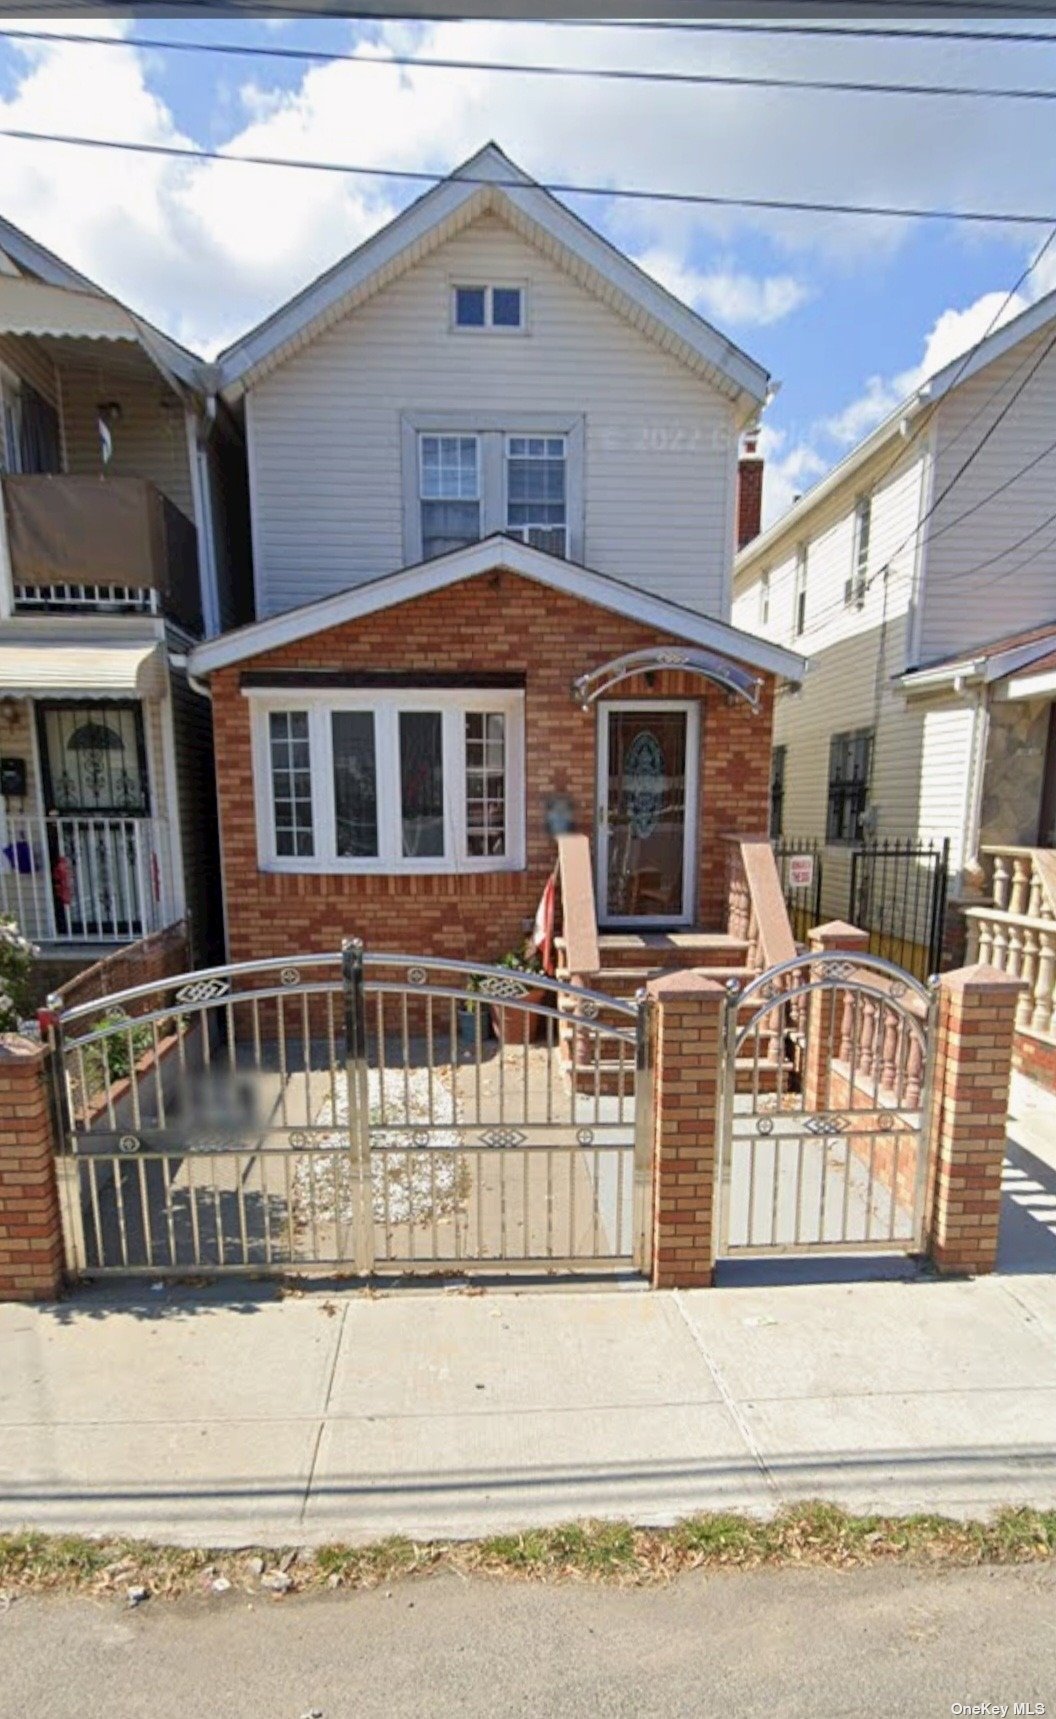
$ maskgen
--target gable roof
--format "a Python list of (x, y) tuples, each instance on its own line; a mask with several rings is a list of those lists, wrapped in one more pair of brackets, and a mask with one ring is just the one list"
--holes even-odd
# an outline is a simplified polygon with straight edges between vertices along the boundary
[(789, 532), (802, 532), (804, 519), (859, 473), (865, 465), (885, 447), (901, 436), (903, 423), (911, 422), (925, 411), (933, 412), (942, 399), (1021, 342), (1031, 338), (1056, 318), (1056, 288), (998, 328), (965, 354), (958, 355), (909, 394), (866, 436), (763, 533), (750, 541), (734, 559), (734, 582), (762, 557), (771, 553), (778, 542)]
[(359, 303), (488, 210), (507, 220), (529, 240), (541, 244), (578, 279), (736, 403), (746, 421), (766, 402), (769, 374), (718, 330), (661, 286), (507, 157), (493, 142), (488, 144), (384, 227), (221, 354), (216, 361), (217, 386), (232, 400), (331, 323), (349, 314)]
[(714, 649), (735, 661), (797, 683), (803, 679), (808, 664), (801, 656), (744, 631), (612, 577), (549, 554), (498, 533), (471, 546), (357, 585), (343, 592), (235, 630), (195, 647), (189, 658), (189, 671), (197, 677), (479, 575), (503, 569), (694, 644)]
[[(203, 361), (122, 303), (92, 280), (77, 271), (5, 218), (0, 217), (0, 250), (15, 266), (19, 274), (2, 274), (8, 299), (20, 307), (25, 327), (3, 329), (7, 332), (66, 334), (99, 338), (125, 338), (137, 341), (170, 384), (181, 384), (199, 392), (203, 391)], [(49, 326), (36, 327), (32, 319), (35, 300), (38, 320), (42, 318)]]

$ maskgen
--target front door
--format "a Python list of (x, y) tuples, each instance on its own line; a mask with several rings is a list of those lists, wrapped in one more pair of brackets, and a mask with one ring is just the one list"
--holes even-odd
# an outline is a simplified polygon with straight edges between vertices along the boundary
[(699, 706), (689, 701), (610, 702), (599, 706), (599, 774), (597, 852), (599, 917), (604, 924), (670, 926), (691, 923), (694, 907)]
[(38, 705), (38, 739), (57, 935), (81, 938), (127, 937), (140, 935), (152, 886), (149, 845), (142, 839), (149, 810), (146, 753), (141, 705), (136, 702), (115, 700), (96, 703), (42, 702)]

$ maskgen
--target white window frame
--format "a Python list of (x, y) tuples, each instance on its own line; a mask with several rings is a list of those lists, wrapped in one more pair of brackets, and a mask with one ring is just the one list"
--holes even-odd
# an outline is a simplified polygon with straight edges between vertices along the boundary
[[(478, 510), (478, 537), (472, 541), (480, 541), (485, 534), (485, 499), (486, 476), (484, 466), (485, 447), (479, 431), (466, 429), (424, 429), (417, 432), (415, 448), (419, 558), (424, 557), (424, 533), (422, 529), (422, 509), (425, 501), (466, 500), (475, 499)], [(475, 498), (456, 498), (426, 497), (423, 493), (424, 464), (423, 457), (423, 441), (430, 438), (440, 440), (472, 440), (476, 448), (476, 464), (477, 494)]]
[(404, 566), (416, 566), (422, 561), (420, 482), (420, 437), (425, 434), (476, 435), (478, 442), (478, 469), (481, 492), (481, 538), (486, 538), (506, 531), (507, 507), (505, 459), (505, 438), (509, 435), (564, 437), (566, 454), (566, 551), (569, 561), (585, 565), (585, 419), (582, 414), (554, 413), (512, 413), (489, 411), (468, 412), (408, 410), (401, 414), (401, 447), (404, 551)]
[(797, 546), (795, 553), (792, 610), (792, 640), (802, 637), (806, 629), (806, 622), (809, 546), (805, 543)]
[(511, 527), (509, 523), (509, 479), (510, 441), (515, 438), (551, 440), (561, 440), (563, 447), (563, 461), (565, 488), (564, 558), (569, 559), (571, 548), (571, 526), (569, 493), (570, 487), (570, 454), (568, 433), (561, 431), (545, 432), (513, 428), (504, 433), (502, 453), (503, 529), (506, 534), (528, 543), (527, 535), (521, 535), (529, 528)]
[(769, 625), (771, 602), (771, 571), (767, 569), (761, 573), (759, 584), (759, 625), (763, 627)]
[[(845, 585), (845, 607), (860, 609), (864, 608), (868, 585), (868, 570), (871, 548), (872, 526), (872, 495), (867, 493), (858, 496), (855, 503), (853, 533), (851, 574)], [(868, 519), (868, 531), (864, 526)]]
[[(244, 688), (250, 703), (258, 866), (261, 871), (323, 875), (451, 874), (524, 870), (526, 863), (525, 810), (525, 701), (523, 689), (497, 688), (432, 689), (424, 688), (300, 689)], [(444, 791), (445, 855), (419, 858), (402, 855), (399, 749), (399, 712), (436, 711), (442, 715)], [(338, 856), (333, 781), (332, 713), (366, 709), (374, 714), (378, 801), (379, 856), (365, 857)], [(309, 731), (312, 809), (315, 853), (312, 857), (278, 855), (275, 846), (268, 720), (273, 711), (307, 711)], [(470, 711), (501, 712), (506, 718), (505, 778), (506, 852), (503, 856), (469, 856), (467, 840), (465, 714)]]
[[(449, 315), (450, 331), (461, 337), (495, 336), (500, 337), (522, 337), (528, 333), (528, 284), (522, 279), (510, 280), (501, 279), (485, 281), (461, 278), (450, 282), (449, 293)], [(482, 325), (462, 325), (457, 320), (457, 291), (474, 288), (483, 290), (485, 295), (485, 319)], [(519, 291), (521, 296), (521, 318), (517, 325), (495, 325), (493, 321), (493, 294), (496, 289)]]

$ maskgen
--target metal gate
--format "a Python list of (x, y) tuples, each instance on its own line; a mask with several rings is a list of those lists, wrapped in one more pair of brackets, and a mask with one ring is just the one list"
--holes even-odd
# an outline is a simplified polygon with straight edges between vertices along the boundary
[(828, 953), (802, 956), (767, 971), (741, 989), (731, 981), (725, 1014), (721, 1141), (718, 1162), (719, 1256), (742, 1257), (814, 1253), (917, 1252), (922, 1248), (927, 1177), (936, 991), (880, 957)]
[(247, 963), (191, 973), (52, 1013), (68, 1270), (72, 1275), (407, 1271), (624, 1269), (647, 1265), (650, 1142), (644, 1106), (636, 1102), (648, 1067), (644, 1012), (637, 1004), (533, 974), (451, 960), (370, 952), (350, 940), (342, 952)]

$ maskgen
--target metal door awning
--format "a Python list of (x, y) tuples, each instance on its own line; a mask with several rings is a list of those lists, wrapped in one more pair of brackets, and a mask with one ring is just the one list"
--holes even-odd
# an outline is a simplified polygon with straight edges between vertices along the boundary
[(643, 648), (620, 656), (577, 678), (572, 685), (572, 699), (584, 710), (623, 681), (638, 675), (672, 670), (698, 676), (719, 686), (728, 693), (744, 700), (754, 709), (758, 709), (762, 678), (716, 653), (698, 648), (661, 646)]
[(159, 696), (165, 687), (164, 648), (157, 642), (133, 641), (95, 645), (52, 642), (40, 639), (0, 644), (0, 696), (44, 697), (77, 695), (87, 699)]

